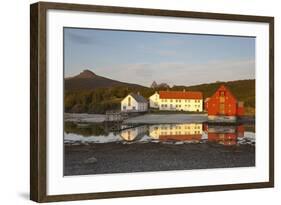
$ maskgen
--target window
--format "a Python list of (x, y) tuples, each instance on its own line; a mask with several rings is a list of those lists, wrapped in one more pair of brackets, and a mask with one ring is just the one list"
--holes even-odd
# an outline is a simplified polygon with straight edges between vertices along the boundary
[(137, 109), (135, 108), (137, 107), (133, 106), (133, 110)]
[(123, 110), (126, 110), (126, 106), (123, 106)]
[(128, 97), (128, 106), (131, 106), (131, 97)]
[(220, 103), (219, 106), (219, 114), (225, 114), (225, 104), (224, 103)]

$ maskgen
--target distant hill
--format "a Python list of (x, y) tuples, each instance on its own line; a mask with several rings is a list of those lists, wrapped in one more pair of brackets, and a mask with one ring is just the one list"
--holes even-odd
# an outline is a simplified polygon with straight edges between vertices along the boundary
[(245, 105), (245, 106), (255, 108), (255, 81), (254, 79), (250, 79), (248, 80), (242, 80), (223, 82), (217, 82), (213, 83), (196, 85), (192, 86), (173, 86), (172, 90), (182, 90), (184, 89), (192, 91), (199, 91), (203, 92), (204, 99), (213, 95), (220, 85), (225, 84), (235, 96), (238, 100), (243, 101), (244, 101)]
[(93, 90), (97, 88), (102, 88), (117, 87), (121, 86), (134, 87), (145, 87), (135, 84), (127, 83), (107, 78), (97, 75), (93, 72), (89, 70), (85, 70), (76, 76), (65, 78), (64, 84), (66, 92), (67, 91), (78, 91)]

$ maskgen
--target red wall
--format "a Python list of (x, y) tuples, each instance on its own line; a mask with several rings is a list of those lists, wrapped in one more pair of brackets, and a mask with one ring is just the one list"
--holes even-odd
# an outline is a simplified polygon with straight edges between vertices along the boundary
[(194, 135), (196, 134), (192, 135), (160, 135), (159, 138), (161, 141), (167, 141), (171, 140), (178, 141), (192, 141), (190, 140), (200, 141), (202, 137), (202, 136), (203, 135), (199, 134)]
[(223, 92), (224, 92), (225, 99), (224, 108), (224, 115), (229, 116), (236, 116), (237, 114), (237, 101), (236, 99), (227, 88), (223, 85), (213, 94), (213, 96), (209, 98), (209, 99), (205, 104), (205, 108), (208, 112), (208, 115), (221, 115), (219, 111), (220, 101), (220, 93)]
[(244, 105), (241, 101), (239, 104), (238, 102), (237, 109), (237, 115), (239, 116), (243, 116), (244, 114)]
[(221, 133), (223, 134), (215, 133), (208, 133), (208, 141), (211, 142), (217, 143), (225, 145), (236, 145), (237, 143), (237, 134), (235, 133)]

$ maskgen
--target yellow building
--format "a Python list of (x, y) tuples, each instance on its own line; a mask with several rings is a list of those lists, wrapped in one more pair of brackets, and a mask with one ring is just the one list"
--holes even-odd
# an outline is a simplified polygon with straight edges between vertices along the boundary
[(187, 111), (202, 112), (203, 110), (203, 96), (201, 92), (193, 91), (160, 91), (159, 93), (157, 92), (151, 96), (150, 96), (149, 100), (150, 104), (150, 107), (155, 108), (159, 108), (159, 110), (180, 111)]
[(200, 140), (202, 136), (203, 131), (203, 127), (202, 123), (186, 123), (182, 124), (169, 124), (157, 125), (153, 125), (149, 127), (149, 136), (154, 139), (161, 140), (170, 140), (168, 139), (175, 140)]

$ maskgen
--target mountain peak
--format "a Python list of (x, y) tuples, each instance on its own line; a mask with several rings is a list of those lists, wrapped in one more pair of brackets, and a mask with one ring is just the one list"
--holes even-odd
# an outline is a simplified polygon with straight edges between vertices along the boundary
[(93, 72), (90, 70), (86, 69), (84, 70), (80, 73), (80, 74), (75, 77), (78, 78), (92, 78), (96, 76), (98, 76)]
[(155, 89), (158, 88), (169, 88), (169, 85), (167, 83), (163, 83), (157, 84), (156, 81), (153, 81), (152, 85), (151, 83), (151, 88)]
[(72, 77), (65, 78), (65, 89), (68, 91), (74, 91), (93, 90), (99, 88), (106, 88), (119, 87), (123, 86), (124, 87), (143, 88), (143, 86), (135, 84), (127, 83), (115, 80), (101, 76), (96, 74), (90, 70), (86, 69), (87, 70), (84, 70), (79, 74)]
[(154, 88), (152, 89), (157, 88), (158, 84), (157, 85), (156, 81), (153, 81), (152, 85), (151, 83), (151, 88)]

